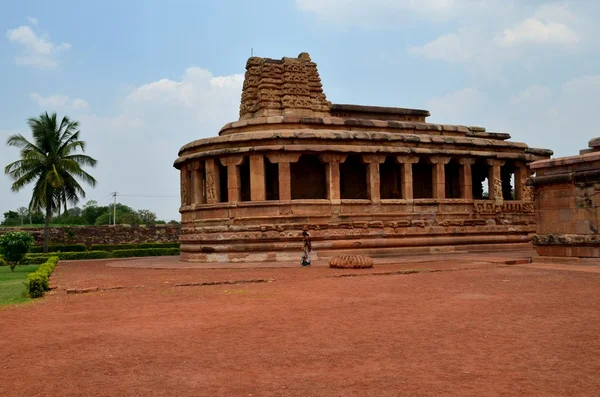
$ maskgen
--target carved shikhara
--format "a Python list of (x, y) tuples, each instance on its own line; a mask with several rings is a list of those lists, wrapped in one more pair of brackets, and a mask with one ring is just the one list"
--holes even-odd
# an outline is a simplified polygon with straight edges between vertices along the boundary
[[(429, 112), (425, 110), (329, 103), (323, 90), (316, 64), (304, 53), (295, 58), (272, 59), (253, 57), (248, 60), (241, 99), (239, 120), (228, 123), (219, 132), (219, 136), (193, 141), (181, 148), (175, 167), (181, 170), (182, 260), (193, 262), (260, 261), (296, 260), (301, 253), (302, 242), (297, 232), (308, 226), (315, 250), (324, 258), (346, 254), (385, 255), (407, 251), (425, 253), (435, 247), (477, 250), (478, 244), (504, 249), (525, 248), (534, 229), (533, 197), (521, 181), (515, 187), (521, 200), (503, 200), (502, 181), (509, 167), (518, 167), (520, 176), (527, 175), (531, 161), (550, 157), (551, 151), (530, 148), (524, 143), (508, 141), (509, 134), (488, 132), (483, 128), (428, 123)], [(473, 189), (488, 178), (491, 199), (482, 199), (483, 189)], [(190, 184), (190, 164), (205, 171), (194, 173), (194, 182)], [(203, 196), (191, 191), (199, 186), (206, 190)], [(193, 206), (189, 200), (201, 197)]]
[(240, 120), (265, 116), (288, 115), (313, 116), (322, 116), (330, 114), (331, 105), (323, 92), (320, 77), (315, 63), (311, 61), (310, 56), (306, 53), (302, 53), (296, 58), (282, 58), (281, 60), (253, 57), (248, 60), (246, 67), (246, 72), (240, 108)]

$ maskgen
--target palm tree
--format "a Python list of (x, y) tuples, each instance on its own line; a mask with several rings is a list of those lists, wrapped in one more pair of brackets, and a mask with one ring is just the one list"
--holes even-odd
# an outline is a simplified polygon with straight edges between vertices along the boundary
[(58, 124), (56, 112), (50, 115), (46, 112), (37, 118), (31, 118), (27, 121), (33, 136), (32, 143), (20, 134), (10, 136), (7, 141), (7, 145), (19, 148), (21, 159), (9, 164), (5, 168), (5, 173), (13, 180), (12, 191), (17, 192), (30, 183), (34, 184), (31, 200), (29, 204), (30, 211), (45, 210), (44, 247), (44, 253), (48, 251), (49, 227), (52, 214), (68, 201), (74, 204), (78, 202), (80, 197), (85, 199), (85, 192), (76, 178), (80, 179), (94, 188), (96, 180), (81, 167), (87, 166), (94, 167), (97, 161), (89, 156), (75, 153), (79, 150), (85, 152), (86, 142), (79, 140), (78, 122), (72, 121), (66, 116)]

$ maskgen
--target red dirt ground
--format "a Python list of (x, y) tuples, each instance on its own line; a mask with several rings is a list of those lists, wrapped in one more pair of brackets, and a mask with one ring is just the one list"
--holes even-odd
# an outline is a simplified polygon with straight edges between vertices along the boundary
[[(148, 269), (107, 267), (105, 261), (59, 263), (52, 280), (58, 288), (36, 303), (0, 309), (0, 396), (479, 396), (600, 396), (600, 273), (515, 265), (498, 265), (479, 255), (468, 258), (448, 257), (446, 262), (400, 262), (359, 271), (336, 270), (325, 267), (256, 269)], [(177, 283), (255, 279), (272, 278), (269, 283), (176, 287)], [(66, 295), (66, 288), (118, 287), (123, 289)], [(453, 271), (379, 275), (410, 268)], [(361, 274), (356, 277), (331, 277), (344, 274)]]

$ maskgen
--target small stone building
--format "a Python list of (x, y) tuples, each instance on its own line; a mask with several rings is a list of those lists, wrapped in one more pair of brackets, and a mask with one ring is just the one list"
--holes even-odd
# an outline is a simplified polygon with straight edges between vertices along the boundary
[(484, 128), (427, 123), (427, 110), (336, 104), (328, 101), (322, 87), (317, 66), (305, 52), (297, 58), (272, 59), (252, 57), (248, 60), (242, 94), (239, 120), (225, 125), (217, 137), (197, 140), (182, 147), (174, 166), (181, 171), (181, 211), (182, 217), (181, 260), (202, 262), (231, 261), (298, 260), (302, 243), (301, 231), (308, 229), (319, 256), (359, 252), (372, 255), (528, 248), (535, 229), (532, 190), (524, 183), (530, 175), (529, 163), (552, 156), (549, 150), (529, 148), (525, 143), (511, 142), (509, 134), (488, 132)]
[(600, 137), (589, 141), (589, 149), (582, 150), (579, 155), (535, 162), (531, 166), (531, 170), (536, 173), (535, 177), (528, 180), (527, 184), (535, 187), (537, 232), (533, 241), (538, 254), (545, 257), (600, 258), (600, 143)]

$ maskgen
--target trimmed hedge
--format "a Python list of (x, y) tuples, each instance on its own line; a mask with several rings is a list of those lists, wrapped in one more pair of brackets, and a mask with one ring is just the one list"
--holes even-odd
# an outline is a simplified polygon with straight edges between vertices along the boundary
[(31, 298), (38, 298), (43, 296), (45, 292), (49, 290), (49, 279), (55, 267), (58, 262), (59, 258), (55, 256), (52, 256), (45, 262), (34, 272), (29, 274), (25, 283), (28, 292)]
[(137, 257), (154, 256), (166, 256), (179, 255), (181, 249), (177, 248), (149, 248), (145, 249), (134, 249), (116, 250), (112, 251), (112, 257), (117, 258)]
[[(83, 252), (87, 251), (86, 245), (82, 244), (66, 244), (64, 245), (49, 245), (49, 252)], [(30, 253), (43, 253), (43, 246), (34, 246), (30, 248)]]
[(105, 251), (126, 250), (149, 249), (158, 249), (179, 248), (181, 243), (141, 243), (139, 244), (95, 244), (90, 247), (90, 251), (98, 251), (96, 250)]
[(23, 260), (23, 264), (39, 264), (43, 263), (49, 258), (55, 256), (62, 260), (80, 260), (99, 259), (120, 258), (135, 257), (158, 256), (164, 256), (179, 255), (179, 248), (150, 248), (146, 249), (139, 249), (117, 250), (111, 252), (107, 251), (68, 252), (61, 252), (50, 254), (27, 254)]

